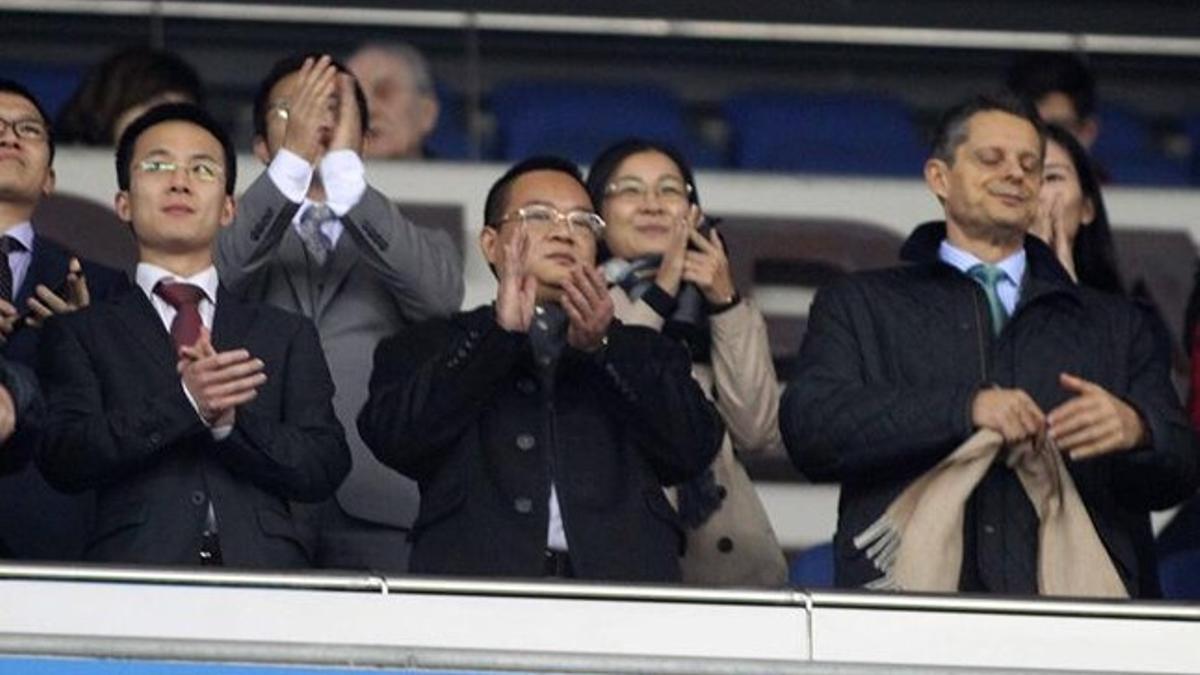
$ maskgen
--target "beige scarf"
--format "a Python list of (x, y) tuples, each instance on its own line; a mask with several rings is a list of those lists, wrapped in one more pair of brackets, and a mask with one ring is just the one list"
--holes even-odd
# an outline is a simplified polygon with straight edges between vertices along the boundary
[[(867, 588), (939, 592), (956, 592), (961, 572), (965, 504), (1004, 445), (1002, 435), (986, 428), (974, 434), (957, 449), (906, 488), (877, 521), (853, 540), (885, 576), (867, 584)], [(1036, 443), (1027, 441), (1008, 450), (1007, 464), (1015, 470), (1039, 517), (1038, 578), (1039, 595), (1122, 598), (1129, 596), (1098, 535), (1060, 453), (1048, 442), (1041, 439)]]

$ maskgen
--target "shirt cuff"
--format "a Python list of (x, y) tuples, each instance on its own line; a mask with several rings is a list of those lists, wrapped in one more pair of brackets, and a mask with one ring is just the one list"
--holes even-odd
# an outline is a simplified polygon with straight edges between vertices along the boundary
[(281, 148), (269, 165), (267, 172), (273, 184), (288, 200), (294, 203), (302, 203), (309, 190), (314, 173), (313, 167), (304, 159), (287, 149)]
[(342, 217), (358, 204), (366, 190), (365, 167), (357, 153), (347, 148), (327, 153), (319, 163), (319, 169), (326, 196), (326, 203), (338, 217)]

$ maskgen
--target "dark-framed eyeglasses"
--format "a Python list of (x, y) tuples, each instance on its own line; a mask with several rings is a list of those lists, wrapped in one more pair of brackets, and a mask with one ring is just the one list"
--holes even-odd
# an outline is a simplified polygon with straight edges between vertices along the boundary
[(48, 138), (49, 134), (49, 126), (43, 121), (31, 118), (26, 118), (14, 120), (9, 120), (4, 118), (0, 118), (0, 137), (4, 134), (6, 130), (11, 128), (14, 134), (18, 139), (25, 140), (44, 140)]
[(494, 224), (498, 225), (517, 218), (523, 226), (539, 232), (548, 232), (560, 222), (566, 223), (571, 234), (586, 233), (597, 239), (602, 238), (606, 223), (598, 214), (587, 210), (577, 209), (564, 213), (551, 206), (536, 204), (520, 208), (505, 215)]

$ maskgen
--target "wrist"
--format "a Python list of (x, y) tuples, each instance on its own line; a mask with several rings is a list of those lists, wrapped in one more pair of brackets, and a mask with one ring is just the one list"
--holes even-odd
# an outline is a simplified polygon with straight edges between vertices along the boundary
[(716, 299), (706, 295), (706, 304), (709, 315), (717, 315), (729, 310), (741, 302), (741, 296), (735, 290), (724, 296), (717, 296)]

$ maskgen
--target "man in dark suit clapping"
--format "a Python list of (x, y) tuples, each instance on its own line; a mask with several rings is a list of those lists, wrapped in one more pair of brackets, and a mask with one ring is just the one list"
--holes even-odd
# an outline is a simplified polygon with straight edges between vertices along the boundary
[(311, 563), (310, 538), (297, 531), (288, 501), (315, 501), (329, 497), (349, 470), (349, 452), (331, 404), (333, 387), (312, 322), (262, 304), (242, 302), (222, 288), (211, 255), (216, 233), (234, 219), (235, 158), (228, 137), (202, 110), (184, 103), (153, 108), (126, 130), (117, 148), (118, 192), (115, 203), (118, 216), (131, 224), (139, 249), (137, 287), (113, 299), (46, 322), (39, 361), (49, 409), (46, 440), (36, 459), (49, 481), (65, 491), (96, 489), (98, 514), (84, 551), (86, 559), (113, 562), (226, 565), (242, 567), (305, 567)]
[[(0, 355), (17, 365), (34, 368), (42, 320), (53, 314), (68, 312), (129, 288), (129, 281), (123, 273), (76, 258), (66, 248), (36, 233), (33, 214), (37, 207), (56, 188), (53, 161), (55, 153), (54, 133), (38, 100), (18, 83), (0, 78)], [(92, 514), (91, 495), (65, 496), (53, 490), (29, 462), (0, 477), (0, 538), (9, 546), (5, 558), (68, 560), (79, 556), (78, 542)]]

